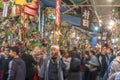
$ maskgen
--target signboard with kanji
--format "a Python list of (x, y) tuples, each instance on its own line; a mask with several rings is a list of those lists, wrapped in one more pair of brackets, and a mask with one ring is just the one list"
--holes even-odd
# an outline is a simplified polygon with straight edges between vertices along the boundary
[(91, 17), (91, 10), (90, 12), (89, 8), (83, 8), (82, 14), (81, 17), (81, 27), (84, 29), (88, 30), (90, 27), (90, 23), (92, 22), (90, 22), (92, 18)]

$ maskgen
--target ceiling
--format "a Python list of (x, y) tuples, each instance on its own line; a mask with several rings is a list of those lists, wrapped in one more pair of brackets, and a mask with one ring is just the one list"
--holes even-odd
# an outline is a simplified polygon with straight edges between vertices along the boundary
[[(108, 24), (110, 20), (110, 16), (112, 15), (112, 11), (113, 7), (112, 6), (110, 7), (106, 7), (102, 6), (104, 7), (99, 7), (95, 6), (94, 9), (95, 9), (97, 13), (99, 18), (101, 18), (101, 20), (105, 23), (103, 24)], [(97, 5), (112, 5), (110, 4), (115, 5), (116, 5), (120, 4), (120, 0), (91, 0), (91, 3)], [(94, 2), (93, 3), (93, 1), (94, 1)]]

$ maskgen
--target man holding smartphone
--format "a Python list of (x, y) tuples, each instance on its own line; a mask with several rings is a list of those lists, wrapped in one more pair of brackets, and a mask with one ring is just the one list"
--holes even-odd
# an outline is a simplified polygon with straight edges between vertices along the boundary
[(52, 47), (51, 45), (50, 56), (45, 59), (41, 67), (39, 75), (40, 79), (41, 80), (64, 80), (64, 76), (63, 78), (64, 75), (63, 75), (66, 68), (66, 66), (62, 60), (62, 56), (60, 54), (59, 50), (59, 46), (55, 45), (53, 45)]

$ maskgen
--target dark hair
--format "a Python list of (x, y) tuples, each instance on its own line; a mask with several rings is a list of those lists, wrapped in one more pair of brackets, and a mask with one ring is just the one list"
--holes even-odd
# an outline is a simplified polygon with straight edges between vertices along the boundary
[(60, 53), (63, 57), (66, 53), (66, 51), (64, 50), (60, 50)]
[(73, 51), (74, 49), (76, 52), (77, 48), (78, 47), (73, 47)]
[(113, 52), (113, 49), (110, 49), (110, 50), (113, 55), (114, 50)]
[(10, 47), (5, 47), (4, 50), (5, 52), (5, 49), (9, 49), (7, 50), (10, 51)]
[(91, 50), (89, 51), (94, 55), (95, 55), (95, 51)]
[(19, 48), (16, 46), (14, 46), (9, 49), (12, 50), (14, 52), (16, 52), (16, 54), (19, 54)]
[(89, 51), (85, 51), (85, 55), (88, 55), (89, 57)]
[(76, 52), (73, 50), (72, 50), (68, 52), (70, 57), (74, 57)]

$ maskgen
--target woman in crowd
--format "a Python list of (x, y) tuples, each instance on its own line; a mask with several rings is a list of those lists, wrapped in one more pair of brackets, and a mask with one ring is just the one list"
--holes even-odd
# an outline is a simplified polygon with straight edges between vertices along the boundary
[(21, 57), (25, 63), (26, 65), (26, 79), (24, 80), (34, 80), (35, 70), (34, 71), (34, 66), (37, 64), (32, 55), (28, 54), (27, 52), (23, 52), (23, 55), (22, 53)]
[(69, 55), (71, 59), (69, 72), (68, 75), (68, 80), (80, 80), (80, 59), (76, 58), (75, 57), (75, 53), (76, 55), (75, 51), (69, 51)]
[(89, 80), (96, 80), (98, 74), (98, 70), (99, 64), (97, 57), (95, 56), (95, 52), (91, 50), (89, 54), (90, 55), (90, 59), (89, 64), (86, 64), (86, 65), (89, 69)]
[(89, 80), (89, 68), (85, 65), (88, 65), (90, 60), (89, 51), (85, 51), (83, 62), (82, 65), (83, 63), (83, 80)]

